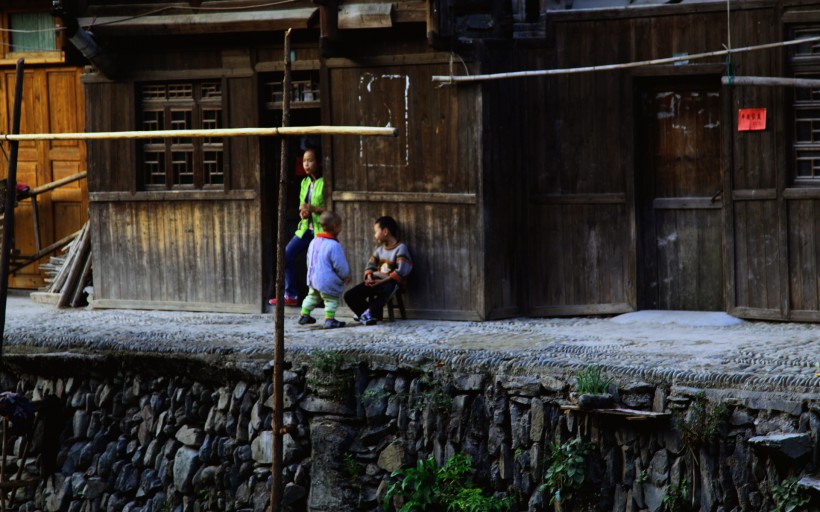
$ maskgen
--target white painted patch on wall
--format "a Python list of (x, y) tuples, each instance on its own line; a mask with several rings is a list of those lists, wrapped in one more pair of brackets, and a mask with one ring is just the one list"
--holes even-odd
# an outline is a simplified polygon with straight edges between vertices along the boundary
[[(399, 137), (404, 137), (404, 149), (402, 157), (402, 167), (410, 167), (409, 157), (410, 153), (409, 148), (409, 107), (410, 79), (409, 75), (393, 74), (376, 75), (369, 73), (365, 73), (360, 78), (360, 84), (359, 91), (366, 90), (368, 94), (373, 94), (373, 85), (380, 80), (400, 80), (404, 82), (403, 94), (404, 98), (403, 106), (404, 112), (393, 112), (387, 102), (382, 102), (386, 117), (385, 127), (389, 128), (398, 127), (404, 125), (403, 133), (399, 133)], [(396, 167), (392, 164), (388, 164), (383, 162), (365, 162), (366, 167), (371, 168), (387, 168)], [(359, 159), (364, 162), (365, 137), (360, 137), (359, 142)], [(364, 99), (360, 93), (358, 98), (359, 104), (364, 103)]]
[(662, 110), (658, 110), (657, 115), (657, 119), (661, 120), (671, 118), (676, 116), (678, 112), (679, 102), (680, 96), (673, 92), (662, 92), (656, 94), (656, 99), (665, 99), (671, 97), (669, 104), (669, 110), (666, 111)]
[(665, 237), (661, 237), (657, 238), (658, 247), (664, 247), (676, 241), (678, 237), (676, 232), (674, 232)]

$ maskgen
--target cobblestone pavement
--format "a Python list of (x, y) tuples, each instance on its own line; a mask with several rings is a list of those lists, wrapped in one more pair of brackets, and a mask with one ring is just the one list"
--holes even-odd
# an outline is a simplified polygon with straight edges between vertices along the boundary
[[(342, 310), (339, 318), (352, 325), (341, 329), (323, 330), (320, 321), (310, 328), (297, 325), (298, 310), (289, 308), (286, 313), (286, 350), (291, 356), (323, 349), (385, 357), (398, 362), (440, 361), (453, 366), (491, 367), (510, 374), (560, 373), (571, 374), (588, 365), (598, 365), (608, 372), (637, 380), (673, 384), (798, 393), (820, 396), (820, 382), (815, 365), (820, 362), (820, 324), (742, 322), (732, 325), (711, 322), (709, 315), (725, 315), (721, 313), (690, 314), (681, 318), (663, 311), (631, 323), (620, 318), (515, 319), (489, 322), (461, 322), (409, 320), (364, 327), (352, 322), (349, 311)], [(251, 315), (123, 310), (59, 309), (30, 301), (27, 296), (12, 295), (8, 299), (4, 342), (6, 354), (35, 349), (53, 351), (133, 351), (146, 353), (209, 354), (236, 360), (271, 360), (274, 346), (274, 314)]]

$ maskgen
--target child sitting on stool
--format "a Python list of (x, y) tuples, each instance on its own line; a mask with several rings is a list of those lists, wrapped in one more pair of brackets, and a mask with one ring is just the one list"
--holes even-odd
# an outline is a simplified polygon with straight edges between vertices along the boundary
[(412, 269), (412, 261), (408, 248), (402, 243), (398, 242), (398, 226), (396, 220), (389, 216), (382, 216), (376, 220), (374, 227), (374, 238), (380, 245), (375, 249), (366, 266), (364, 274), (364, 281), (351, 289), (344, 295), (345, 301), (352, 311), (358, 316), (359, 322), (365, 325), (374, 325), (381, 317), (383, 308), (398, 286), (403, 283)]
[(301, 305), (301, 315), (298, 321), (300, 325), (314, 324), (317, 320), (309, 315), (323, 300), (325, 308), (325, 329), (343, 327), (345, 323), (335, 319), (336, 310), (345, 285), (350, 279), (350, 270), (342, 247), (336, 238), (341, 230), (341, 219), (339, 215), (331, 211), (324, 211), (318, 219), (323, 231), (318, 233), (310, 243), (307, 253), (307, 283), (309, 287), (309, 292)]

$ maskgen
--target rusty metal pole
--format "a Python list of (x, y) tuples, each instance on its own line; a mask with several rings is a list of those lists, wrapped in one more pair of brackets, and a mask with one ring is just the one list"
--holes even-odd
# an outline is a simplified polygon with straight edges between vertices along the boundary
[[(288, 137), (281, 137), (277, 222), (277, 258), (275, 324), (275, 342), (273, 376), (272, 463), (272, 486), (269, 512), (280, 512), (283, 494), (282, 470), (283, 464), (283, 436), (285, 431), (283, 423), (283, 408), (284, 338), (284, 288), (286, 232), (285, 227), (285, 220), (287, 185), (287, 173), (289, 158)], [(286, 127), (290, 123), (291, 81), (290, 40), (291, 28), (285, 32), (284, 47), (284, 65), (282, 121), (281, 126)]]
[[(2, 360), (3, 350), (3, 340), (5, 324), (8, 289), (9, 270), (12, 248), (14, 220), (14, 210), (16, 199), (16, 179), (19, 141), (10, 141), (10, 151), (6, 189), (5, 207), (3, 224), (2, 251), (0, 255), (0, 361)], [(15, 93), (13, 109), (12, 133), (18, 134), (20, 130), (22, 97), (23, 92), (24, 64), (24, 59), (17, 60)]]

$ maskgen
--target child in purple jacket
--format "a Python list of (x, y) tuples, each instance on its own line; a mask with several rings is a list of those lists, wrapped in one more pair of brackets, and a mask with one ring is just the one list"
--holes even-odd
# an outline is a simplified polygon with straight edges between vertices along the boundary
[(310, 243), (307, 253), (307, 283), (309, 287), (309, 292), (301, 305), (301, 314), (298, 323), (304, 325), (315, 323), (316, 319), (309, 314), (323, 301), (325, 306), (325, 329), (336, 328), (345, 326), (345, 322), (338, 321), (335, 317), (337, 307), (346, 283), (350, 281), (350, 271), (343, 248), (336, 238), (341, 230), (341, 219), (339, 215), (331, 211), (326, 210), (321, 215), (319, 221), (323, 230)]

